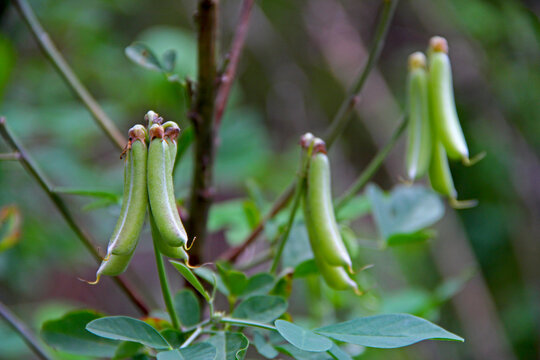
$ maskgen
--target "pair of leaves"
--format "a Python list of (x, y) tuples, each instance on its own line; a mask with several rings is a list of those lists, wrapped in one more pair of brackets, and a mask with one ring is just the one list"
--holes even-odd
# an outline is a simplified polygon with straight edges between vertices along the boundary
[(333, 346), (331, 339), (363, 346), (379, 348), (396, 348), (410, 345), (423, 340), (431, 339), (463, 341), (463, 339), (424, 319), (408, 314), (384, 314), (354, 319), (348, 321), (319, 328), (312, 331), (283, 320), (276, 320), (275, 325), (278, 332), (291, 344), (301, 350), (315, 352), (329, 351)]

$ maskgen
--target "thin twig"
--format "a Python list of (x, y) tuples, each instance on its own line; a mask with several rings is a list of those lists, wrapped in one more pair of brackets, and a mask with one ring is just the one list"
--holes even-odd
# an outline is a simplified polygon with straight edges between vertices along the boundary
[(249, 22), (254, 0), (244, 0), (242, 4), (240, 16), (235, 33), (229, 54), (229, 61), (225, 70), (221, 77), (220, 86), (216, 98), (216, 108), (215, 119), (216, 125), (218, 128), (225, 109), (232, 85), (234, 81), (238, 64), (245, 42), (249, 26)]
[(100, 128), (104, 131), (109, 138), (118, 148), (122, 149), (127, 141), (94, 98), (80, 81), (61, 54), (38, 20), (27, 0), (13, 0), (13, 4), (29, 28), (43, 52), (70, 88), (83, 103), (91, 114)]
[[(161, 236), (157, 233), (157, 229), (154, 228), (154, 220), (151, 219), (150, 222), (152, 226), (151, 232), (153, 240), (155, 257), (163, 298), (173, 326), (175, 330), (180, 330), (181, 325), (173, 303), (165, 267), (162, 255), (158, 249), (156, 241), (157, 241), (156, 236)], [(153, 217), (152, 213), (150, 212), (149, 216)]]
[(17, 332), (29, 347), (40, 359), (45, 360), (52, 360), (52, 358), (42, 346), (32, 332), (28, 328), (15, 314), (11, 312), (7, 306), (0, 301), (0, 316), (11, 326), (13, 330)]
[[(90, 237), (76, 222), (65, 203), (60, 197), (58, 193), (54, 192), (54, 188), (46, 176), (42, 172), (31, 157), (22, 146), (19, 141), (15, 138), (7, 126), (5, 118), (1, 116), (0, 121), (0, 134), (12, 149), (20, 154), (20, 162), (28, 172), (38, 183), (42, 189), (57, 208), (68, 225), (77, 236), (99, 265), (102, 259), (97, 250)], [(147, 315), (149, 310), (142, 300), (126, 282), (121, 277), (113, 277), (113, 280), (143, 314)]]
[(277, 330), (275, 326), (246, 319), (239, 319), (227, 317), (220, 318), (220, 322), (225, 323), (231, 324), (239, 326), (248, 326), (260, 328), (270, 330)]
[(333, 119), (323, 138), (327, 146), (330, 147), (341, 133), (350, 120), (350, 115), (359, 99), (362, 90), (368, 77), (378, 60), (380, 56), (390, 24), (399, 0), (384, 0), (384, 4), (380, 20), (375, 31), (375, 35), (372, 43), (370, 47), (367, 62), (359, 76), (349, 91), (345, 100), (340, 107)]
[(344, 194), (335, 201), (334, 209), (337, 212), (351, 200), (367, 183), (374, 175), (380, 167), (403, 133), (406, 128), (407, 122), (407, 117), (403, 115), (398, 126), (385, 146), (379, 150), (375, 157), (370, 162), (354, 183), (344, 192)]
[[(368, 60), (354, 86), (349, 90), (349, 94), (341, 105), (325, 134), (324, 139), (328, 150), (349, 121), (349, 116), (358, 100), (366, 80), (377, 61), (381, 52), (387, 32), (397, 6), (398, 0), (385, 0), (381, 16), (376, 30), (374, 39), (370, 49)], [(265, 224), (283, 209), (287, 205), (294, 193), (295, 187), (293, 183), (284, 191), (272, 206), (269, 212), (264, 216), (256, 227), (247, 237), (242, 244), (229, 250), (220, 257), (233, 262), (259, 235), (263, 231)]]
[(216, 45), (218, 14), (218, 0), (200, 0), (196, 17), (198, 24), (198, 74), (194, 105), (190, 115), (192, 121), (195, 136), (194, 153), (194, 168), (191, 188), (189, 214), (187, 225), (188, 234), (193, 238), (197, 238), (191, 250), (191, 260), (195, 263), (200, 263), (202, 256), (203, 243), (206, 237), (208, 215), (212, 199), (213, 166), (215, 157), (216, 137), (216, 127), (214, 121), (214, 111), (216, 88)]
[(17, 152), (14, 152), (10, 153), (4, 153), (0, 154), (0, 161), (18, 161), (20, 158), (20, 154)]
[(202, 327), (200, 326), (195, 329), (195, 330), (185, 341), (185, 342), (181, 344), (180, 348), (184, 348), (188, 346), (200, 335), (202, 331)]

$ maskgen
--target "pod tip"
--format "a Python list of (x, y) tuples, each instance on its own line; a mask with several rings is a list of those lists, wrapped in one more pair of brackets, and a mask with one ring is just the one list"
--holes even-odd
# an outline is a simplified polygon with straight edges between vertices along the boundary
[(478, 200), (474, 199), (466, 200), (458, 200), (454, 197), (451, 197), (449, 201), (451, 206), (455, 209), (467, 209), (475, 207), (478, 205)]
[(487, 152), (485, 151), (483, 151), (471, 158), (463, 158), (462, 162), (463, 162), (464, 165), (469, 167), (474, 165), (483, 159), (487, 154)]
[(100, 279), (100, 274), (97, 274), (96, 279), (95, 281), (90, 281), (80, 278), (78, 278), (78, 280), (86, 283), (90, 285), (95, 285), (99, 283)]
[(153, 124), (160, 124), (163, 122), (163, 118), (160, 117), (158, 113), (157, 113), (152, 110), (150, 110), (144, 115), (144, 119), (150, 127)]
[(409, 55), (408, 62), (408, 67), (410, 71), (421, 68), (424, 69), (426, 68), (426, 57), (423, 52), (418, 51)]
[(429, 43), (429, 47), (431, 51), (438, 52), (448, 53), (448, 44), (447, 40), (443, 37), (439, 36), (434, 36), (430, 39)]
[(313, 134), (310, 132), (308, 132), (301, 136), (299, 143), (302, 148), (308, 148), (311, 143), (314, 139), (315, 138)]
[(164, 135), (164, 130), (162, 126), (158, 124), (154, 124), (150, 127), (149, 132), (150, 140), (151, 142), (154, 138), (158, 138), (162, 139)]
[(138, 140), (144, 143), (146, 139), (147, 135), (147, 131), (145, 127), (142, 125), (138, 124), (129, 129), (128, 134), (129, 138), (129, 142), (132, 143)]

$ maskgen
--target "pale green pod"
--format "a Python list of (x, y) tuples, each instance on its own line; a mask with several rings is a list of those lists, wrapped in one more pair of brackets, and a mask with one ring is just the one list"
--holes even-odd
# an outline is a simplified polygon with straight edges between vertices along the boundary
[(155, 124), (150, 129), (150, 144), (148, 154), (147, 176), (149, 201), (156, 225), (161, 235), (167, 244), (176, 247), (181, 246), (187, 242), (187, 235), (177, 210), (172, 177), (171, 162), (170, 154), (167, 142), (163, 138), (164, 132), (162, 126)]
[(447, 157), (444, 147), (439, 141), (435, 141), (433, 148), (433, 152), (429, 170), (429, 178), (432, 188), (439, 193), (452, 199), (456, 199), (457, 195)]
[(107, 259), (103, 260), (96, 274), (96, 280), (90, 284), (96, 284), (99, 282), (101, 275), (112, 276), (116, 276), (124, 272), (127, 268), (130, 262), (134, 252), (126, 255), (116, 255), (112, 254), (108, 255)]
[(414, 180), (421, 177), (426, 174), (429, 167), (432, 149), (431, 138), (428, 87), (428, 77), (426, 69), (426, 64), (425, 55), (420, 52), (415, 52), (409, 58), (409, 69), (407, 82), (408, 108), (408, 133), (406, 157), (406, 163), (407, 175), (410, 180)]
[(188, 255), (182, 246), (176, 246), (178, 247), (171, 246), (164, 241), (155, 223), (152, 213), (151, 211), (149, 216), (151, 228), (152, 237), (156, 244), (159, 251), (164, 255), (171, 258), (178, 259), (187, 260), (189, 259)]
[(171, 170), (174, 169), (175, 162), (177, 153), (177, 139), (180, 133), (180, 128), (175, 122), (171, 121), (167, 121), (162, 125), (164, 130), (164, 137), (168, 144), (170, 153), (172, 166)]
[(429, 94), (431, 110), (431, 114), (433, 118), (433, 123), (436, 127), (439, 139), (444, 146), (449, 158), (456, 160), (461, 160), (467, 163), (469, 158), (469, 153), (465, 138), (458, 117), (455, 103), (450, 60), (447, 54), (448, 48), (445, 38), (435, 37), (430, 40), (429, 59)]
[(129, 142), (125, 161), (123, 202), (120, 215), (108, 245), (107, 254), (122, 255), (126, 255), (132, 253), (137, 245), (144, 222), (147, 204), (147, 187), (146, 183), (147, 147), (145, 142), (146, 134), (145, 127), (138, 125), (130, 129), (129, 134)]
[(304, 211), (306, 222), (312, 230), (313, 237), (315, 237), (323, 255), (328, 264), (334, 266), (342, 266), (347, 268), (352, 272), (352, 261), (342, 240), (335, 217), (331, 194), (331, 183), (329, 162), (326, 154), (322, 152), (317, 152), (310, 161), (307, 177), (307, 187), (306, 191)]

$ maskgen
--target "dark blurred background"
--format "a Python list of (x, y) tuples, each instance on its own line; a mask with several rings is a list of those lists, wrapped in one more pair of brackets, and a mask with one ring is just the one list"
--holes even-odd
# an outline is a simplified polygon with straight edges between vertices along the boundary
[[(484, 0), (401, 0), (377, 69), (373, 70), (351, 122), (332, 150), (334, 195), (340, 195), (390, 136), (404, 107), (407, 56), (413, 51), (424, 50), (431, 35), (443, 35), (449, 41), (458, 111), (472, 154), (487, 150), (487, 157), (474, 167), (451, 166), (460, 199), (477, 198), (480, 204), (471, 210), (448, 211), (436, 228), (440, 236), (426, 244), (406, 246), (382, 252), (365, 250), (366, 263), (376, 264), (373, 296), (329, 300), (339, 309), (335, 313), (320, 300), (316, 305), (300, 292), (291, 299), (301, 318), (318, 313), (320, 319), (345, 318), (390, 310), (417, 313), (466, 338), (466, 343), (429, 342), (398, 350), (366, 350), (359, 359), (540, 359), (540, 30), (538, 1)], [(381, 6), (382, 0), (256, 0), (246, 46), (221, 131), (216, 175), (217, 201), (210, 223), (212, 230), (219, 230), (250, 191), (262, 190), (262, 198), (270, 203), (294, 176), (298, 160), (297, 139), (306, 130), (321, 135), (365, 61)], [(196, 69), (196, 40), (193, 23), (196, 0), (150, 2), (141, 0), (91, 1), (31, 0), (35, 12), (72, 67), (124, 133), (151, 108), (170, 120), (187, 125), (185, 102), (176, 87), (159, 74), (134, 65), (124, 54), (125, 47), (135, 41), (143, 41), (159, 55), (170, 48), (178, 51), (176, 74), (194, 77)], [(34, 39), (14, 9), (4, 2), (0, 39), (0, 112), (55, 185), (83, 188), (99, 188), (121, 193), (122, 165), (117, 152), (41, 53)], [(33, 327), (70, 309), (86, 306), (117, 314), (137, 314), (108, 278), (94, 288), (76, 279), (92, 279), (96, 266), (50, 202), (17, 162), (0, 162), (0, 205), (17, 204), (24, 218), (20, 244), (0, 254), (0, 298)], [(120, 207), (88, 206), (93, 200), (76, 197), (65, 197), (76, 216), (104, 248)], [(153, 290), (155, 299), (160, 299), (148, 229), (146, 230), (127, 277)], [(240, 0), (221, 0), (220, 47), (221, 55), (228, 49), (239, 12)], [(403, 174), (403, 140), (373, 180), (384, 189), (391, 189)], [(0, 359), (32, 358), (21, 341), (0, 322)], [(179, 197), (187, 195), (192, 161), (188, 155), (176, 175), (176, 191)], [(366, 237), (376, 237), (369, 218), (353, 228)], [(226, 239), (231, 243), (240, 241), (247, 231), (240, 225)], [(449, 301), (443, 296), (434, 304), (432, 295), (446, 291), (454, 295)], [(216, 234), (211, 241), (222, 244), (224, 235)], [(180, 277), (172, 277), (175, 288), (180, 287)], [(0, 152), (8, 151), (6, 144), (0, 141)], [(310, 310), (302, 309), (307, 300)]]

